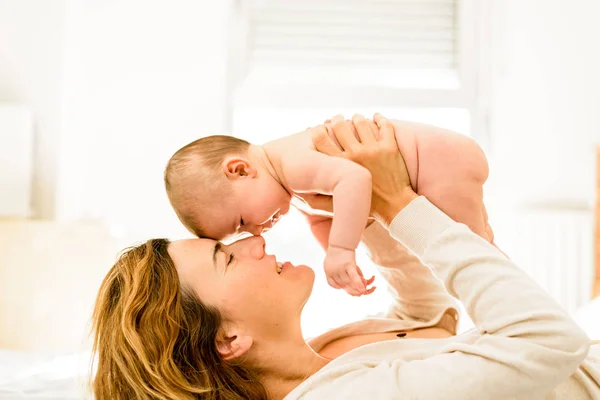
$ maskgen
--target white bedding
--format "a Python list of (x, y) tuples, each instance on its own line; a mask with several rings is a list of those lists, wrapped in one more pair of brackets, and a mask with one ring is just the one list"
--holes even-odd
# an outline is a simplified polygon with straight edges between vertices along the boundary
[(600, 340), (600, 297), (598, 297), (590, 303), (583, 307), (576, 313), (575, 318), (579, 325), (581, 326), (591, 339), (596, 340)]
[(87, 389), (90, 366), (90, 353), (86, 352), (67, 355), (47, 355), (5, 350), (0, 350), (0, 399), (37, 399), (41, 400), (52, 399), (87, 399), (91, 398)]

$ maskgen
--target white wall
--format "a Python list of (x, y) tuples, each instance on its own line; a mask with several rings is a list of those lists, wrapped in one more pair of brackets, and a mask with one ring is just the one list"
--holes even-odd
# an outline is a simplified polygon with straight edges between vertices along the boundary
[[(86, 345), (85, 335), (93, 301), (102, 278), (113, 262), (117, 250), (150, 236), (170, 236), (184, 231), (168, 204), (162, 181), (163, 168), (168, 158), (177, 148), (203, 135), (222, 131), (226, 123), (226, 87), (227, 25), (231, 3), (227, 1), (193, 0), (155, 1), (129, 0), (0, 0), (0, 101), (21, 102), (32, 107), (38, 121), (36, 163), (38, 175), (36, 201), (42, 216), (64, 221), (0, 221), (0, 305), (0, 347), (52, 351), (70, 351)], [(93, 218), (99, 221), (68, 221)], [(68, 313), (57, 312), (65, 307), (70, 308)], [(109, 233), (105, 222), (113, 228)]]
[(600, 143), (600, 26), (598, 22), (600, 3), (596, 0), (493, 0), (493, 79), (491, 132), (492, 130), (492, 164), (493, 199), (516, 205), (548, 203), (588, 207), (594, 199), (595, 153), (593, 146)]
[(63, 51), (64, 0), (0, 0), (0, 102), (19, 103), (32, 108), (35, 118), (36, 145), (34, 150), (33, 205), (34, 215), (50, 218), (54, 215), (55, 191), (61, 122), (61, 106)]
[(62, 219), (89, 217), (105, 218), (129, 235), (145, 237), (150, 234), (167, 235), (173, 229), (182, 229), (168, 205), (162, 182), (163, 169), (169, 156), (179, 147), (200, 136), (222, 131), (225, 124), (226, 86), (227, 24), (230, 2), (202, 0), (153, 1), (131, 0), (80, 1), (72, 0), (69, 7), (65, 94), (66, 110), (63, 150), (65, 154), (60, 170), (59, 215)]
[(101, 282), (116, 257), (117, 252), (122, 246), (114, 241), (101, 223), (93, 222), (57, 223), (49, 221), (15, 220), (0, 220), (0, 349), (30, 350), (48, 354), (81, 350), (90, 347), (90, 320), (95, 299)]
[(222, 131), (225, 124), (226, 89), (227, 25), (231, 1), (190, 0), (160, 1), (125, 0), (0, 0), (0, 101), (22, 103), (33, 108), (36, 121), (35, 168), (33, 200), (35, 216), (52, 219), (105, 218), (146, 232), (144, 225), (155, 226), (174, 222), (161, 183), (162, 169), (168, 157), (175, 149), (199, 136)]

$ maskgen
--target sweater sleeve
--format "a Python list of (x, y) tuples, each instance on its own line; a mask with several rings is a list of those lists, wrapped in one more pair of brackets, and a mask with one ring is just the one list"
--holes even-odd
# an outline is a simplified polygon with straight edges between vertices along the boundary
[(585, 334), (551, 297), (513, 263), (490, 244), (470, 231), (466, 226), (453, 221), (422, 196), (412, 202), (395, 217), (390, 226), (390, 234), (418, 256), (444, 285), (449, 293), (461, 300), (480, 334), (476, 339), (470, 342), (457, 341), (449, 344), (440, 353), (426, 359), (407, 362), (399, 360), (392, 362), (385, 368), (397, 385), (398, 398), (415, 399), (502, 399), (509, 398), (530, 399), (543, 397), (574, 372), (585, 357), (589, 348), (589, 340)]
[[(392, 297), (393, 302), (385, 317), (390, 318), (420, 322), (427, 322), (445, 312), (450, 312), (458, 317), (458, 309), (456, 300), (448, 294), (443, 285), (419, 259), (403, 245), (391, 237), (388, 231), (375, 221), (365, 230), (362, 240), (368, 251), (371, 259), (378, 267), (379, 271), (388, 284), (388, 289)], [(456, 318), (453, 327), (456, 332)]]

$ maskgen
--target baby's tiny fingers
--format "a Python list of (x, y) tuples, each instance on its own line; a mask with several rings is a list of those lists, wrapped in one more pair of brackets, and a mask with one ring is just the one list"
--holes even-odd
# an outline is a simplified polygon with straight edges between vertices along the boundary
[(373, 287), (366, 290), (365, 295), (371, 294), (375, 291), (376, 287), (377, 286), (373, 286)]
[(357, 269), (353, 269), (349, 271), (348, 270), (348, 274), (350, 279), (350, 285), (360, 292), (362, 295), (366, 291), (366, 287), (363, 281), (365, 280), (363, 279), (357, 271)]
[(351, 286), (351, 280), (346, 271), (344, 270), (343, 270), (339, 272), (341, 273), (336, 274), (335, 278), (342, 288), (345, 288)]
[(362, 294), (361, 292), (350, 286), (343, 287), (346, 292), (352, 296), (357, 297), (361, 296)]
[(344, 273), (340, 274), (339, 278), (339, 282), (342, 283), (344, 290), (353, 296), (361, 296), (364, 291), (360, 285), (356, 285), (354, 280), (350, 273), (352, 270), (348, 271), (344, 271)]
[(333, 278), (328, 276), (327, 279), (328, 284), (332, 287), (336, 289), (339, 289), (343, 287)]
[(348, 290), (353, 291), (357, 293), (352, 295), (358, 295), (358, 292), (353, 288), (352, 283), (352, 282), (346, 271), (342, 270), (341, 272), (334, 277), (335, 280), (338, 284), (340, 288), (345, 290), (345, 291), (349, 292), (350, 291)]

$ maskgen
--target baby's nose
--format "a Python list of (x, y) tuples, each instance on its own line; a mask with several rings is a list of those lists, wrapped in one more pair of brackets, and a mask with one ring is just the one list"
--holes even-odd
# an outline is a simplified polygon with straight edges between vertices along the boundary
[(260, 236), (263, 230), (263, 226), (261, 225), (257, 225), (255, 226), (249, 226), (244, 230), (249, 233), (250, 233), (255, 236)]

